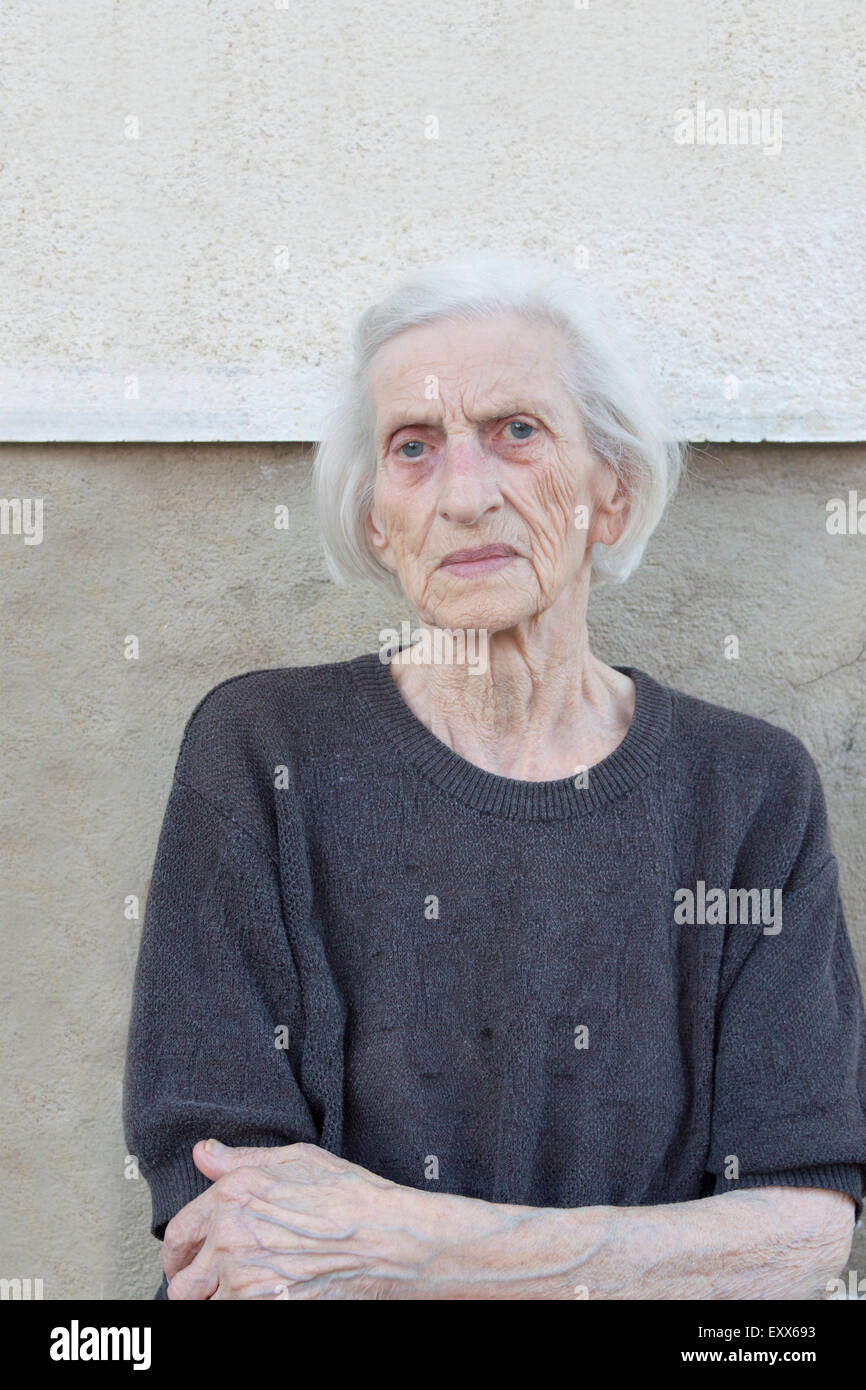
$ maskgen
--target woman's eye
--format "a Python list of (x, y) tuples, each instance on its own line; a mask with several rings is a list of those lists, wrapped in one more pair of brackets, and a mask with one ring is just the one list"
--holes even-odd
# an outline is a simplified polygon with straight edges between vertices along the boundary
[(517, 434), (513, 434), (511, 438), (522, 440), (529, 438), (534, 431), (535, 427), (524, 421), (512, 421), (505, 427), (510, 430), (515, 430), (526, 431), (526, 433)]
[[(417, 449), (421, 450), (424, 446), (422, 441), (412, 440), (405, 443), (398, 448), (398, 453), (402, 453), (407, 449)], [(413, 459), (420, 457), (419, 453), (403, 454), (404, 458)]]

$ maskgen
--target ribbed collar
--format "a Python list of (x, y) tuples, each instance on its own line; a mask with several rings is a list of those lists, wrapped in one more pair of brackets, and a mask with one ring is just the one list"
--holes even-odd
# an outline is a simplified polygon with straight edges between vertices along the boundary
[(627, 793), (657, 765), (671, 726), (671, 690), (643, 671), (630, 665), (613, 668), (633, 678), (637, 689), (633, 719), (623, 740), (612, 753), (589, 769), (586, 788), (576, 788), (572, 777), (548, 781), (529, 781), (500, 776), (467, 761), (436, 737), (415, 715), (401, 695), (388, 666), (375, 652), (362, 654), (347, 663), (359, 693), (375, 719), (392, 740), (403, 758), (449, 795), (478, 810), (514, 819), (557, 819), (583, 815)]

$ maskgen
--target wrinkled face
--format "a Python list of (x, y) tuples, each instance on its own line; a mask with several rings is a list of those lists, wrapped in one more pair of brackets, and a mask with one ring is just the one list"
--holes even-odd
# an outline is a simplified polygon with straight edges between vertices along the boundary
[(589, 450), (579, 412), (558, 377), (565, 339), (553, 325), (531, 323), (513, 313), (474, 322), (447, 320), (410, 327), (383, 346), (370, 365), (370, 388), (375, 409), (377, 468), (373, 508), (366, 529), (384, 564), (395, 573), (420, 620), (445, 628), (479, 627), (498, 632), (546, 611), (567, 588), (588, 584), (591, 544), (616, 540), (625, 523), (626, 502), (611, 468)]

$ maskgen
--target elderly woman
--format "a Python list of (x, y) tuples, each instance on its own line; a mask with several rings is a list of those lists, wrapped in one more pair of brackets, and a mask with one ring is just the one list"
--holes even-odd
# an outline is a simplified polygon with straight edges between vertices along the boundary
[(135, 984), (125, 1088), (126, 1138), (149, 1183), (169, 1299), (817, 1298), (845, 1265), (866, 1171), (866, 1024), (818, 773), (803, 743), (786, 730), (671, 689), (640, 668), (608, 665), (591, 652), (586, 620), (590, 587), (633, 572), (676, 484), (681, 459), (625, 349), (582, 288), (551, 267), (471, 255), (422, 271), (361, 316), (353, 373), (316, 456), (316, 491), (328, 561), (335, 576), (382, 577), (417, 614), (416, 643), (335, 663), (252, 672), (218, 684), (193, 712), (182, 742), (154, 868)]

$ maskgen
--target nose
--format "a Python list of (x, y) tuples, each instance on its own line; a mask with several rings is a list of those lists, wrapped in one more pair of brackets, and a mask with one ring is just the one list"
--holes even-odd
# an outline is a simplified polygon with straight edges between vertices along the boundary
[(441, 485), (438, 501), (438, 512), (442, 519), (456, 525), (475, 525), (486, 515), (500, 509), (503, 505), (498, 480), (495, 462), (475, 438), (450, 439), (446, 447), (444, 467), (440, 475)]

